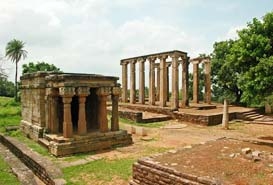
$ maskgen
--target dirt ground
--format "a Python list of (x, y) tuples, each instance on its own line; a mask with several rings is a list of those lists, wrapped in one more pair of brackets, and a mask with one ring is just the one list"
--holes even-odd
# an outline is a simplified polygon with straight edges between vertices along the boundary
[[(128, 158), (128, 157), (137, 159), (141, 157), (148, 156), (157, 153), (159, 153), (174, 149), (179, 149), (189, 145), (200, 144), (209, 141), (224, 137), (241, 139), (246, 138), (250, 139), (255, 137), (255, 139), (264, 137), (268, 138), (273, 137), (273, 126), (269, 125), (247, 124), (240, 122), (231, 122), (229, 126), (231, 128), (228, 130), (222, 130), (221, 125), (208, 127), (206, 126), (201, 126), (188, 123), (173, 120), (165, 122), (164, 128), (148, 128), (148, 136), (143, 137), (138, 135), (132, 135), (134, 144), (126, 147), (121, 147), (114, 150), (104, 151), (91, 156), (92, 159), (99, 159), (103, 158), (109, 160), (113, 160), (123, 158)], [(60, 166), (64, 167), (73, 165), (77, 165), (89, 162), (91, 161), (87, 159), (82, 159), (80, 160), (66, 162), (65, 160), (59, 160)], [(112, 181), (106, 184), (112, 185), (117, 184), (122, 185), (128, 184), (128, 182), (121, 179), (115, 177)], [(213, 152), (208, 148), (206, 155), (213, 157)], [(105, 182), (101, 182), (93, 181), (93, 179), (91, 183), (89, 179), (89, 183), (96, 184), (105, 184)], [(121, 122), (120, 126), (123, 128), (126, 124)], [(225, 171), (222, 168), (221, 171)], [(212, 163), (216, 165), (218, 164)]]
[[(160, 163), (161, 165), (173, 168), (178, 171), (188, 174), (204, 177), (229, 185), (231, 184), (238, 185), (242, 185), (253, 184), (258, 185), (260, 184), (273, 185), (273, 155), (271, 154), (273, 150), (272, 146), (260, 145), (249, 142), (245, 142), (231, 139), (220, 139), (218, 140), (209, 142), (203, 145), (196, 145), (191, 148), (187, 148), (183, 150), (176, 150), (175, 153), (168, 153), (152, 159)], [(249, 152), (244, 153), (245, 149)]]

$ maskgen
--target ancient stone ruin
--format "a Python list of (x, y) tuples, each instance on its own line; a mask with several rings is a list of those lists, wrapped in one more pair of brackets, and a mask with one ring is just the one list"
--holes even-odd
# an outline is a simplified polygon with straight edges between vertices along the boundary
[[(60, 156), (69, 154), (103, 149), (123, 145), (132, 144), (131, 136), (125, 131), (119, 129), (118, 108), (118, 103), (120, 92), (120, 88), (117, 82), (117, 77), (106, 76), (91, 74), (63, 73), (57, 73), (39, 72), (37, 73), (27, 74), (21, 77), (21, 90), (22, 114), (21, 127), (23, 132), (31, 138), (47, 146), (50, 152), (56, 156)], [(108, 127), (106, 104), (107, 99), (111, 100), (112, 108), (111, 122)]]
[[(120, 63), (122, 66), (122, 102), (128, 102), (127, 92), (128, 88), (128, 82), (127, 84), (128, 76), (128, 63), (130, 66), (130, 94), (129, 101), (132, 105), (136, 103), (136, 63), (139, 63), (139, 93), (138, 98), (139, 104), (145, 104), (145, 61), (149, 62), (149, 94), (148, 99), (149, 105), (155, 105), (157, 100), (160, 107), (167, 107), (167, 102), (170, 101), (171, 106), (172, 110), (176, 110), (180, 107), (185, 107), (189, 105), (188, 88), (189, 88), (188, 69), (191, 62), (193, 65), (193, 103), (199, 103), (198, 92), (199, 81), (198, 72), (198, 66), (200, 63), (204, 63), (205, 69), (205, 102), (209, 104), (211, 103), (210, 61), (209, 57), (201, 57), (195, 58), (190, 60), (186, 52), (175, 50), (171, 51), (146, 55), (124, 59), (122, 59)], [(182, 100), (179, 106), (179, 74), (181, 74), (182, 78), (181, 84), (182, 90)], [(169, 69), (171, 67), (171, 89), (170, 91), (169, 76)], [(182, 65), (182, 69), (180, 73), (179, 71), (179, 65)], [(169, 57), (172, 61), (166, 61)], [(169, 97), (169, 93), (171, 90), (171, 97)]]

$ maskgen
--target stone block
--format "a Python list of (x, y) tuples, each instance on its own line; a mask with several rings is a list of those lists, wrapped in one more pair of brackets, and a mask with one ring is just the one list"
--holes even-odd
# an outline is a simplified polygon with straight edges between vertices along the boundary
[(135, 132), (137, 135), (146, 136), (148, 135), (148, 132), (146, 128), (140, 127), (135, 127)]

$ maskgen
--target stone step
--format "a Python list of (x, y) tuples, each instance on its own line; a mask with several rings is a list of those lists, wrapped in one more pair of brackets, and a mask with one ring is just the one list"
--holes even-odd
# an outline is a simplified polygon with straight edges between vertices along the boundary
[(257, 114), (257, 112), (255, 111), (251, 111), (243, 113), (244, 116), (253, 114)]
[(264, 117), (263, 115), (255, 114), (256, 115), (252, 114), (254, 115), (249, 115), (244, 117), (255, 120), (256, 119)]
[(259, 121), (255, 120), (251, 123), (258, 124), (271, 125), (273, 125), (273, 121)]
[(38, 143), (47, 148), (48, 148), (49, 144), (49, 141), (43, 138), (39, 138)]

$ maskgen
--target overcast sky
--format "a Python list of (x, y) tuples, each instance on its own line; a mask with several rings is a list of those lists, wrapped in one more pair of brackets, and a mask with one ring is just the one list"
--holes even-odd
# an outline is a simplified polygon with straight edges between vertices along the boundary
[[(66, 72), (99, 73), (106, 75), (121, 76), (120, 59), (135, 56), (171, 50), (181, 50), (187, 52), (190, 57), (194, 57), (201, 53), (211, 53), (214, 42), (236, 37), (236, 30), (242, 28), (255, 17), (260, 18), (266, 13), (273, 10), (273, 0), (268, 0), (0, 0), (0, 56), (4, 56), (6, 43), (15, 38), (25, 42), (25, 48), (28, 52), (28, 58), (20, 62), (20, 70), (23, 63), (41, 61), (52, 63)], [(9, 70), (10, 79), (13, 79), (14, 65), (9, 65), (7, 61), (5, 65)]]

